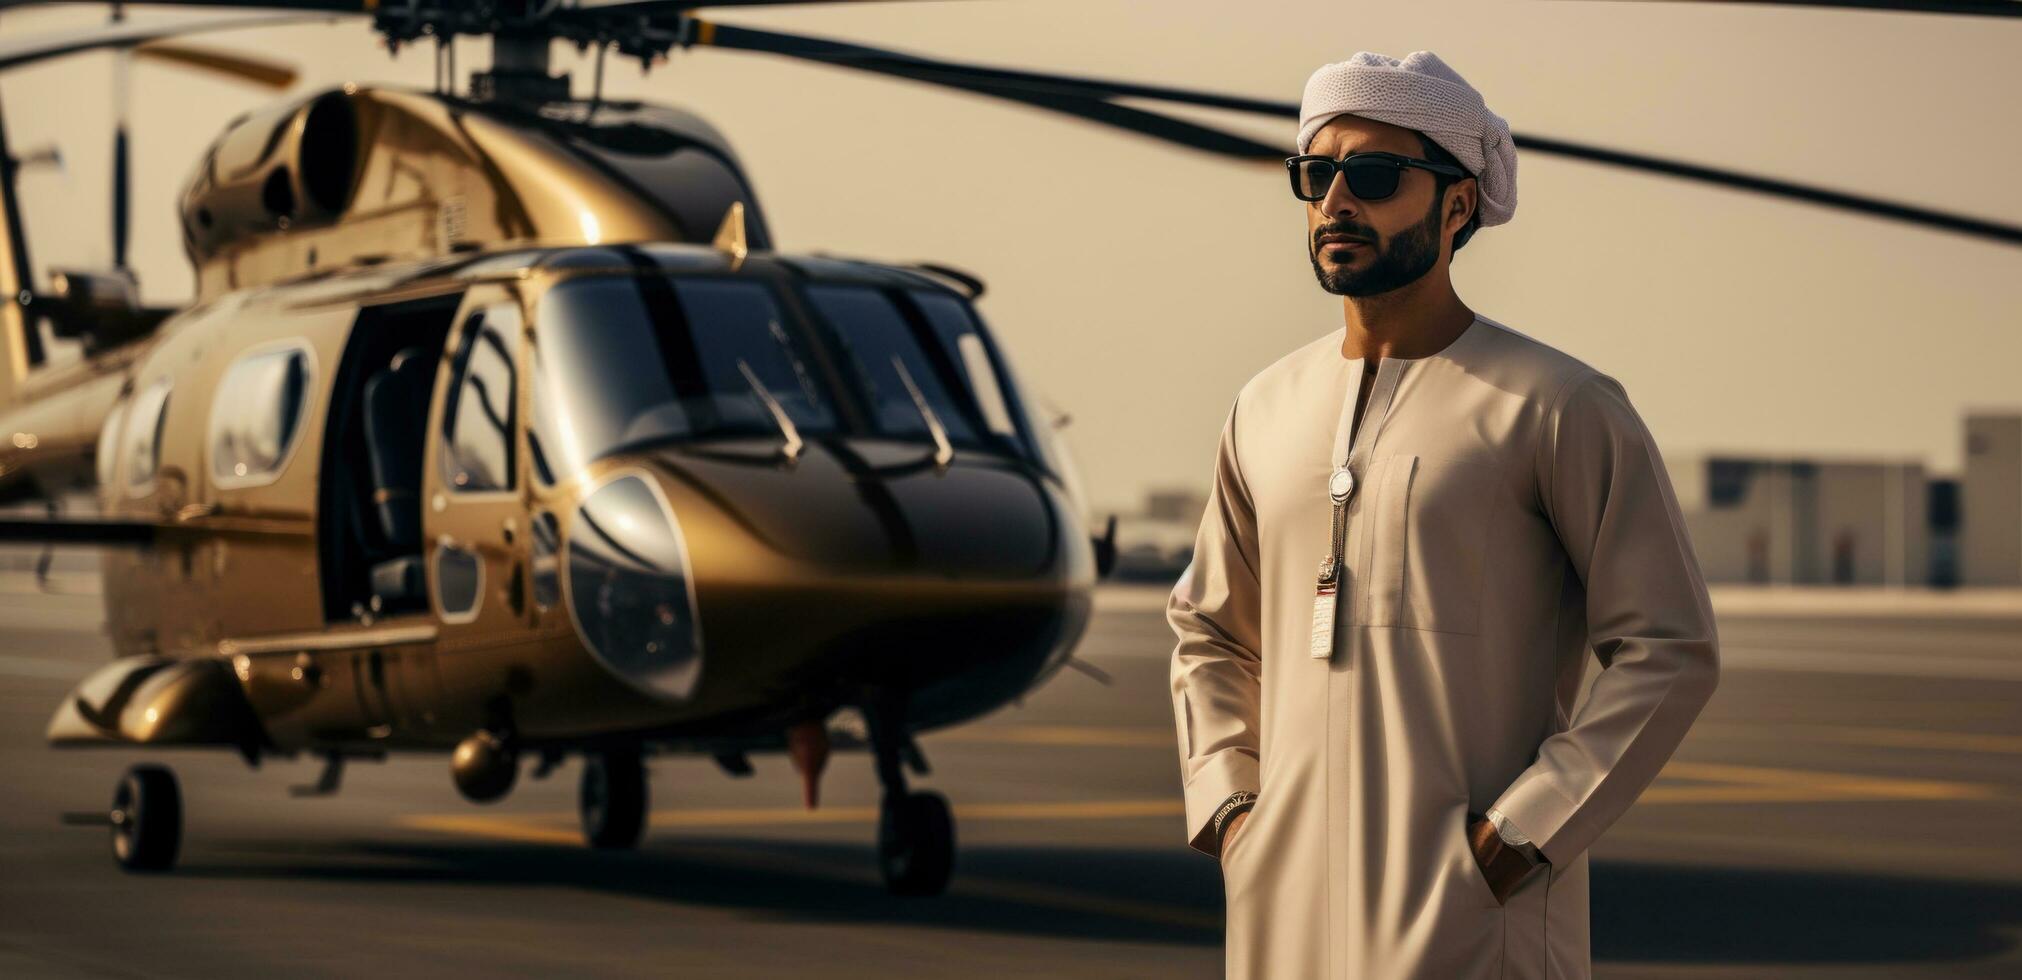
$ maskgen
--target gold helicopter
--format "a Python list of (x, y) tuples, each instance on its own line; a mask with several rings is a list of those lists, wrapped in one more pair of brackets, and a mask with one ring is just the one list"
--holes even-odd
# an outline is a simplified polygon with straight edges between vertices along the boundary
[[(459, 95), (441, 53), (433, 92), (350, 85), (284, 101), (234, 120), (196, 164), (179, 205), (197, 296), (184, 310), (145, 308), (125, 264), (125, 122), (115, 135), (114, 270), (57, 272), (35, 292), (4, 128), (0, 126), (0, 296), (1, 503), (29, 503), (95, 487), (99, 515), (0, 520), (0, 539), (105, 545), (104, 596), (115, 659), (77, 685), (47, 729), (55, 746), (228, 747), (247, 760), (312, 753), (326, 764), (310, 795), (337, 791), (346, 759), (448, 751), (455, 785), (475, 802), (501, 798), (530, 757), (543, 775), (569, 754), (582, 754), (582, 832), (593, 847), (632, 847), (645, 827), (648, 753), (707, 753), (733, 776), (751, 773), (750, 753), (787, 750), (811, 807), (830, 747), (868, 748), (884, 789), (877, 853), (891, 891), (939, 893), (953, 868), (954, 832), (947, 801), (906, 781), (928, 770), (912, 734), (974, 718), (1015, 700), (1069, 664), (1114, 551), (1114, 518), (1095, 536), (1067, 450), (975, 310), (983, 283), (951, 267), (776, 253), (757, 196), (728, 143), (701, 117), (666, 106), (571, 97), (569, 78), (549, 71), (552, 41), (626, 55), (650, 60), (696, 44), (785, 55), (1003, 98), (1242, 161), (1278, 164), (1284, 149), (1112, 100), (1130, 97), (1296, 118), (1295, 104), (945, 62), (876, 48), (713, 23), (678, 1), (288, 2), (238, 4), (295, 11), (166, 24), (113, 24), (72, 34), (0, 42), (0, 70), (84, 50), (148, 53), (249, 78), (277, 78), (260, 60), (165, 45), (182, 34), (337, 14), (366, 17), (391, 46), (470, 33), (491, 37), (494, 61)], [(180, 788), (164, 766), (129, 769), (108, 811), (73, 818), (111, 825), (115, 858), (133, 871), (172, 867), (181, 834)], [(1523, 137), (1525, 148), (1720, 183), (2016, 242), (2016, 229), (1558, 141)], [(84, 360), (50, 365), (42, 330), (84, 344)]]

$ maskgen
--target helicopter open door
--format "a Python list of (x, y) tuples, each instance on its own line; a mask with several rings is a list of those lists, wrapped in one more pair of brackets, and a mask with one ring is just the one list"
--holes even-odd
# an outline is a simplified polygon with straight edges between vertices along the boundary
[[(467, 655), (481, 648), (508, 645), (523, 636), (529, 625), (527, 505), (520, 410), (521, 356), (525, 321), (518, 296), (502, 285), (485, 284), (468, 292), (456, 317), (431, 404), (421, 486), (424, 573), (430, 609), (441, 623), (436, 666), (445, 705), (479, 706), (501, 692), (481, 689), (498, 683), (496, 669), (477, 672)], [(440, 718), (443, 729), (492, 725), (497, 718)]]
[[(368, 624), (391, 629), (432, 630), (423, 577), (421, 476), (426, 456), (428, 409), (448, 335), (461, 302), (458, 293), (363, 307), (356, 314), (334, 383), (322, 449), (317, 534), (324, 619), (330, 626)], [(357, 679), (358, 703), (368, 728), (422, 733), (432, 728), (440, 691), (429, 636), (410, 641), (354, 651), (346, 657), (346, 669)]]

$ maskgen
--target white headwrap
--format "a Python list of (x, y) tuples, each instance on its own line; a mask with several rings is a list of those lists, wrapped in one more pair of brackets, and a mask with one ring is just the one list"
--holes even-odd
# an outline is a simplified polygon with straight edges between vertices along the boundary
[(1304, 155), (1314, 135), (1330, 120), (1343, 112), (1419, 131), (1453, 154), (1477, 180), (1480, 223), (1483, 227), (1509, 222), (1516, 207), (1517, 156), (1507, 120), (1488, 109), (1481, 94), (1431, 51), (1415, 51), (1401, 60), (1362, 50), (1343, 62), (1324, 65), (1309, 77), (1303, 94), (1296, 151)]

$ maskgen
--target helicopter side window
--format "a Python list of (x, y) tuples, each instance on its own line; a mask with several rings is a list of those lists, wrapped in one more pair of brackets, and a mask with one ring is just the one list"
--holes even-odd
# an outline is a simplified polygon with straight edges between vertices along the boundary
[(235, 360), (226, 370), (213, 396), (209, 443), (213, 481), (221, 487), (249, 486), (273, 481), (284, 466), (298, 434), (311, 378), (311, 351), (299, 341), (286, 346), (252, 353)]
[(512, 347), (520, 321), (517, 306), (501, 303), (474, 313), (464, 325), (443, 413), (445, 479), (457, 491), (510, 490), (513, 486), (515, 399), (515, 375)]
[(445, 544), (436, 549), (434, 578), (440, 615), (445, 623), (460, 624), (474, 621), (478, 613), (483, 591), (483, 563), (475, 552), (453, 544)]
[(127, 447), (127, 483), (129, 492), (140, 497), (151, 491), (158, 464), (167, 406), (172, 384), (167, 377), (156, 381), (135, 398), (128, 416), (124, 442)]
[(907, 438), (926, 438), (930, 430), (906, 383), (909, 379), (939, 421), (951, 443), (974, 446), (980, 443), (967, 413), (959, 408), (936, 366), (898, 308), (879, 289), (858, 286), (810, 285), (806, 291), (812, 302), (833, 327), (871, 407), (878, 431)]

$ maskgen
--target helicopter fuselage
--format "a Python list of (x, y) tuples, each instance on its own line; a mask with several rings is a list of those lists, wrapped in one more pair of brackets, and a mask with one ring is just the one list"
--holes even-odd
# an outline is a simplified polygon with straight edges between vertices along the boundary
[[(478, 728), (508, 728), (528, 746), (636, 737), (709, 749), (774, 745), (784, 726), (858, 703), (868, 690), (904, 696), (909, 726), (925, 728), (973, 717), (1018, 696), (1062, 664), (1086, 622), (1093, 576), (1089, 534), (1001, 355), (963, 297), (925, 275), (847, 262), (754, 255), (733, 273), (721, 254), (695, 245), (540, 250), (477, 258), (440, 271), (384, 269), (235, 293), (172, 320), (145, 356), (133, 359), (97, 442), (102, 511), (172, 527), (153, 548), (108, 550), (104, 581), (109, 627), (122, 656), (218, 657), (230, 664), (273, 748), (331, 751), (448, 747)], [(940, 465), (928, 418), (952, 450)], [(787, 427), (765, 409), (759, 387), (773, 394)], [(802, 445), (789, 462), (787, 428)]]
[(107, 624), (122, 660), (84, 683), (50, 727), (55, 743), (234, 744), (247, 751), (354, 753), (448, 748), (475, 731), (507, 732), (521, 746), (566, 749), (620, 741), (721, 752), (781, 746), (784, 730), (852, 705), (887, 703), (914, 731), (977, 716), (1018, 696), (1065, 664), (1088, 619), (1096, 563), (1073, 468), (964, 292), (923, 268), (776, 253), (751, 188), (722, 137), (693, 114), (649, 105), (482, 106), (439, 95), (345, 86), (240, 118), (205, 154), (183, 195), (184, 242), (197, 271), (197, 300), (146, 334), (19, 380), (0, 425), (41, 437), (0, 448), (0, 492), (94, 482), (104, 516), (158, 527), (154, 545), (106, 553)]

